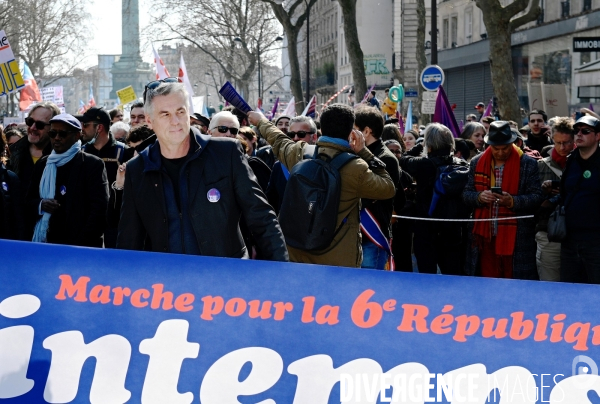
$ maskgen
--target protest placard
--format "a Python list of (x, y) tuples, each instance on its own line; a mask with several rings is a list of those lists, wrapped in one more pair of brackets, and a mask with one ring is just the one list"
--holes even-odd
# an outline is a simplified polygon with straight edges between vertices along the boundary
[(25, 86), (25, 83), (21, 74), (18, 63), (15, 59), (12, 49), (4, 30), (0, 30), (0, 96), (15, 92), (19, 90)]
[(132, 86), (128, 86), (124, 88), (116, 91), (118, 98), (119, 96), (120, 104), (124, 105), (132, 102), (136, 100), (137, 98), (135, 91)]
[(55, 86), (51, 87), (45, 87), (41, 89), (42, 100), (46, 102), (50, 102), (54, 103), (59, 106), (64, 106), (63, 86)]
[[(189, 403), (216, 404), (247, 403), (329, 404), (342, 402), (363, 403), (390, 402), (413, 403), (586, 403), (589, 390), (600, 391), (597, 361), (600, 357), (600, 308), (596, 304), (598, 285), (591, 285), (419, 274), (275, 262), (101, 249), (78, 248), (46, 244), (0, 241), (0, 251), (5, 251), (0, 279), (0, 397), (14, 403)], [(382, 389), (388, 400), (376, 401)]]
[(556, 116), (569, 116), (568, 107), (566, 86), (563, 84), (528, 83), (527, 87), (528, 91), (529, 105), (530, 110), (536, 109), (540, 110), (544, 110), (549, 118)]
[(252, 109), (243, 98), (228, 81), (227, 81), (219, 91), (223, 98), (236, 108), (245, 113), (252, 111)]

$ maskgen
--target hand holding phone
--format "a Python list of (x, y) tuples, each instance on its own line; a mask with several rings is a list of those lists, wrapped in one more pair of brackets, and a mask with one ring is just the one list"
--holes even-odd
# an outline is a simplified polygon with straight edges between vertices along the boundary
[(501, 187), (491, 187), (491, 191), (492, 193), (502, 195), (502, 191)]

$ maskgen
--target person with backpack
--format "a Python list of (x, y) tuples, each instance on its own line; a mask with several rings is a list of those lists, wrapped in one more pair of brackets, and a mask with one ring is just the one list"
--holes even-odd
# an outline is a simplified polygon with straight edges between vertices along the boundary
[(364, 135), (366, 147), (385, 164), (385, 168), (396, 186), (396, 196), (387, 200), (378, 200), (362, 199), (361, 220), (363, 259), (362, 268), (395, 270), (392, 248), (392, 230), (391, 226), (392, 212), (401, 210), (405, 202), (404, 188), (400, 184), (400, 172), (398, 161), (394, 155), (384, 144), (381, 138), (384, 126), (384, 121), (382, 113), (374, 107), (360, 106), (355, 111), (356, 118), (355, 125)]
[[(399, 159), (400, 167), (411, 175), (417, 183), (416, 196), (416, 217), (444, 219), (466, 218), (468, 215), (461, 199), (462, 190), (467, 180), (467, 163), (460, 159), (453, 157), (454, 145), (454, 138), (451, 131), (443, 124), (433, 123), (425, 127), (424, 142), (416, 146)], [(462, 275), (464, 250), (463, 235), (464, 228), (460, 222), (426, 221), (416, 221), (414, 228), (414, 252), (420, 273), (437, 273), (438, 265), (442, 274)], [(448, 189), (451, 184), (453, 189), (443, 190), (445, 184)], [(428, 152), (424, 156), (420, 156), (424, 149)], [(450, 184), (450, 179), (456, 182)]]
[(484, 140), (490, 146), (470, 162), (468, 183), (463, 192), (463, 199), (468, 206), (474, 209), (473, 217), (479, 221), (470, 223), (469, 246), (467, 252), (465, 270), (469, 275), (476, 275), (478, 266), (483, 277), (523, 279), (533, 280), (538, 279), (536, 264), (535, 219), (531, 218), (500, 220), (489, 220), (533, 215), (543, 201), (537, 162), (513, 144), (517, 136), (507, 121), (493, 121)]
[(317, 142), (313, 158), (304, 158), (305, 141), (295, 142), (278, 129), (259, 112), (250, 112), (248, 116), (250, 123), (256, 126), (264, 138), (272, 145), (275, 155), (290, 171), (279, 218), (290, 256), (290, 260), (295, 262), (352, 267), (360, 267), (363, 259), (361, 244), (360, 221), (360, 198), (383, 200), (393, 198), (395, 194), (394, 182), (385, 169), (385, 165), (366, 148), (363, 133), (353, 129), (355, 121), (354, 109), (344, 104), (332, 104), (323, 111), (320, 118), (322, 135)]

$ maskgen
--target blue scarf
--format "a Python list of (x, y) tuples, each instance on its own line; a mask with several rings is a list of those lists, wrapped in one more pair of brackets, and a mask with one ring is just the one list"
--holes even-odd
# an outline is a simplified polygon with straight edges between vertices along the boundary
[(321, 136), (318, 141), (328, 142), (326, 143), (331, 143), (348, 148), (350, 148), (350, 145), (348, 141), (343, 139), (338, 138), (334, 138), (326, 136)]
[[(49, 156), (39, 185), (39, 192), (41, 199), (54, 199), (55, 193), (57, 168), (64, 165), (73, 159), (76, 154), (81, 150), (81, 141), (77, 141), (71, 148), (62, 154), (58, 154), (53, 150)], [(47, 242), (47, 233), (49, 226), (49, 222), (51, 214), (47, 212), (43, 212), (43, 216), (38, 221), (35, 227), (33, 241), (36, 242)]]

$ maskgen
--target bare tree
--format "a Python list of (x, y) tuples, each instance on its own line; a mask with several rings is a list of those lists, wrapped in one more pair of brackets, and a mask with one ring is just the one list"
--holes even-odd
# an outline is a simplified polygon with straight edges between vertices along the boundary
[[(498, 100), (499, 112), (503, 119), (520, 122), (521, 118), (517, 91), (515, 86), (512, 66), (511, 45), (511, 33), (523, 25), (536, 19), (541, 11), (538, 0), (515, 0), (503, 8), (499, 0), (476, 0), (476, 6), (482, 10), (484, 23), (486, 27), (490, 44), (490, 58), (492, 81), (494, 92)], [(528, 9), (528, 12), (516, 17)]]
[(362, 100), (357, 97), (362, 97), (367, 91), (366, 75), (364, 65), (364, 56), (360, 45), (356, 21), (356, 6), (357, 0), (338, 0), (343, 15), (345, 43), (350, 61), (354, 83), (357, 103)]
[(151, 32), (152, 37), (164, 40), (182, 39), (194, 45), (207, 55), (224, 74), (225, 78), (233, 83), (245, 97), (249, 97), (250, 86), (257, 68), (259, 51), (261, 55), (261, 63), (268, 61), (269, 54), (264, 52), (273, 44), (278, 34), (276, 22), (268, 6), (259, 0), (162, 0), (154, 7), (157, 11), (153, 18), (156, 29)]
[(15, 56), (24, 60), (29, 66), (33, 74), (44, 86), (57, 79), (71, 74), (84, 57), (86, 27), (89, 17), (79, 3), (68, 0), (12, 0), (6, 3), (0, 3), (0, 21), (2, 21), (4, 8), (3, 4), (7, 4), (12, 10), (13, 17), (7, 20), (4, 28), (14, 46)]
[[(269, 3), (276, 17), (283, 27), (287, 39), (290, 68), (291, 73), (290, 80), (290, 85), (292, 94), (297, 101), (304, 100), (302, 89), (301, 77), (298, 54), (298, 37), (301, 29), (312, 7), (318, 0), (295, 0), (282, 3), (282, 0), (263, 0), (264, 2)], [(296, 102), (296, 113), (300, 115), (304, 107), (302, 103)], [(306, 46), (310, 46), (307, 42)]]

